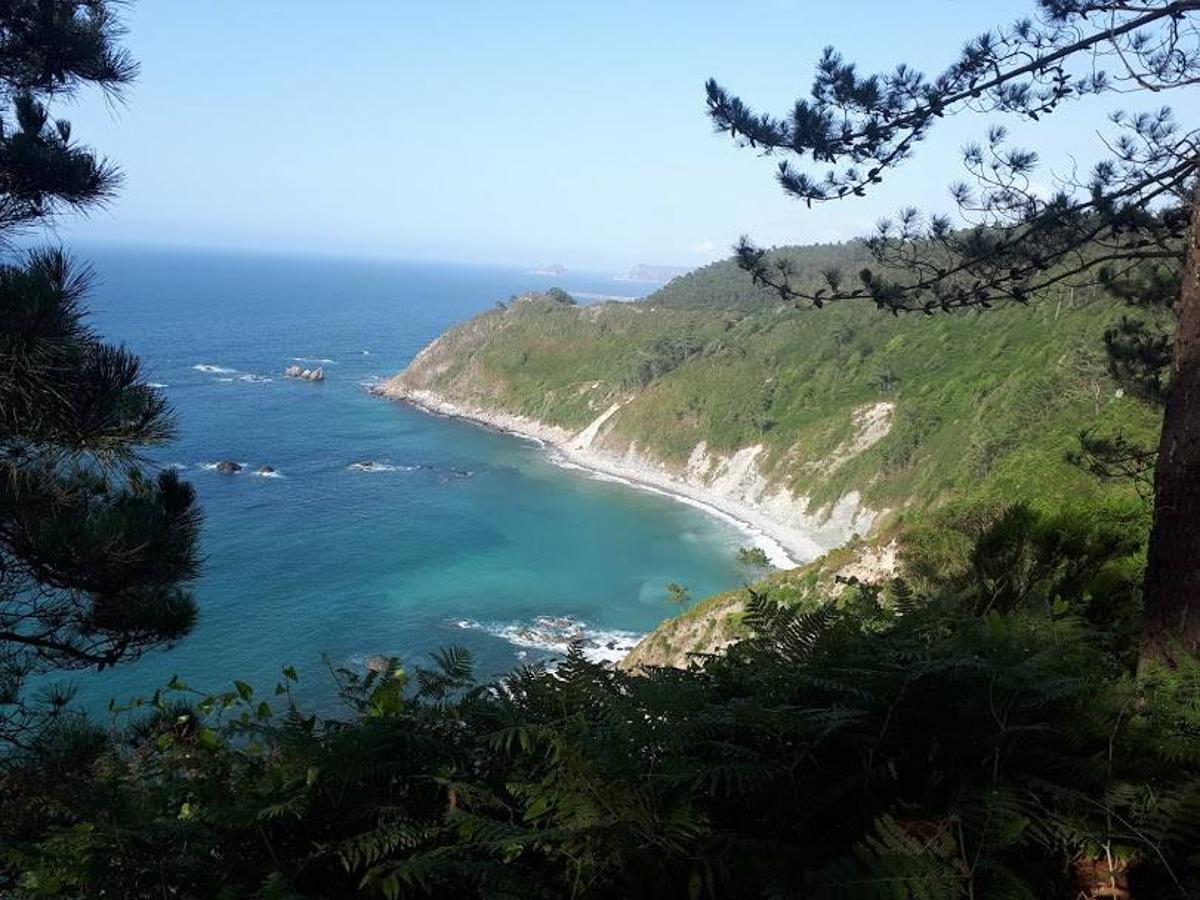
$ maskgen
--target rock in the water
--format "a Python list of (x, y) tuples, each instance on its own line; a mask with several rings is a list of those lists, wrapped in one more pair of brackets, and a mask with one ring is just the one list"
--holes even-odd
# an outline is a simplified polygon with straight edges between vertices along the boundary
[(368, 658), (366, 662), (366, 667), (369, 672), (382, 673), (388, 670), (390, 663), (389, 658), (377, 654)]
[(298, 365), (293, 365), (288, 367), (284, 371), (284, 376), (297, 379), (315, 382), (319, 382), (325, 380), (325, 374), (322, 367), (317, 367), (313, 369), (303, 368)]
[(216, 471), (225, 474), (235, 474), (242, 471), (243, 467), (240, 463), (228, 460), (217, 463)]
[(267, 475), (275, 473), (276, 470), (270, 465), (264, 465), (257, 468), (257, 473), (261, 475)]

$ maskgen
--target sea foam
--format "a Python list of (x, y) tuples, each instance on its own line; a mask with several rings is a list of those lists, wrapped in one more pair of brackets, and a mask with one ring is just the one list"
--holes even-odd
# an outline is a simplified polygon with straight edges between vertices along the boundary
[[(486, 632), (518, 647), (541, 650), (557, 654), (566, 654), (573, 643), (580, 643), (584, 657), (597, 663), (615, 663), (624, 657), (643, 638), (642, 634), (620, 630), (594, 628), (586, 623), (570, 616), (555, 616), (543, 615), (528, 622), (482, 623), (472, 620), (458, 620), (452, 623), (455, 627)], [(518, 658), (524, 658), (524, 652), (518, 652)]]
[(365, 472), (404, 472), (415, 471), (420, 466), (404, 465), (395, 465), (383, 462), (368, 461), (353, 463), (347, 466), (347, 470)]

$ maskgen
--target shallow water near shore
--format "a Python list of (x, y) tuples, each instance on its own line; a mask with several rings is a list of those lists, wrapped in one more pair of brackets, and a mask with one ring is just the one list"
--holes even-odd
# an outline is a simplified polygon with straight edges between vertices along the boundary
[[(76, 675), (84, 702), (97, 709), (113, 697), (147, 694), (176, 674), (198, 689), (226, 689), (234, 677), (270, 688), (284, 664), (301, 672), (301, 697), (323, 706), (334, 693), (321, 656), (338, 665), (358, 665), (374, 654), (394, 654), (421, 664), (429, 651), (454, 643), (471, 649), (481, 676), (497, 675), (522, 663), (554, 658), (572, 637), (581, 636), (594, 657), (612, 659), (674, 610), (665, 601), (667, 582), (684, 583), (696, 597), (737, 586), (746, 576), (734, 553), (750, 540), (732, 524), (664, 496), (561, 468), (538, 444), (371, 397), (365, 387), (400, 370), (422, 346), (450, 325), (523, 290), (558, 284), (581, 293), (619, 294), (639, 289), (601, 276), (539, 277), (514, 269), (183, 252), (82, 249), (75, 254), (96, 268), (92, 324), (108, 339), (122, 341), (142, 357), (149, 381), (160, 385), (179, 413), (180, 438), (150, 455), (157, 465), (176, 467), (195, 485), (205, 511), (204, 574), (195, 586), (201, 616), (195, 632), (176, 647), (99, 675)], [(290, 364), (323, 368), (327, 379), (317, 385), (281, 376)], [(232, 476), (214, 468), (225, 459), (246, 467)]]

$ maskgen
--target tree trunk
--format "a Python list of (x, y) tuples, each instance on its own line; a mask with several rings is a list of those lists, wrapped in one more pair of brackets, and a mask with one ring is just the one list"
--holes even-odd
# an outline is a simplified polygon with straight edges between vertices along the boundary
[(1145, 588), (1146, 620), (1142, 652), (1143, 661), (1160, 660), (1171, 664), (1178, 653), (1200, 654), (1200, 182), (1193, 199), (1182, 284), (1178, 304), (1172, 366), (1155, 474), (1153, 523), (1149, 541)]

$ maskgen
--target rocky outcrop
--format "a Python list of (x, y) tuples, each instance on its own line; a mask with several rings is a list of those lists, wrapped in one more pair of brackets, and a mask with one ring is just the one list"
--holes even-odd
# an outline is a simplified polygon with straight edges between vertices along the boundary
[[(654, 667), (686, 668), (724, 650), (749, 634), (743, 622), (747, 594), (744, 588), (719, 594), (702, 601), (679, 616), (665, 621), (642, 639), (618, 664), (618, 668), (633, 672)], [(884, 545), (861, 543), (835, 550), (804, 566), (785, 572), (776, 573), (753, 585), (753, 589), (787, 604), (805, 608), (836, 601), (857, 584), (885, 585), (899, 573), (899, 544), (894, 540)]]
[(321, 382), (325, 380), (325, 374), (323, 368), (319, 366), (312, 369), (302, 367), (298, 365), (293, 365), (286, 368), (283, 373), (285, 377), (312, 382)]
[(236, 474), (242, 471), (244, 467), (242, 464), (229, 460), (225, 460), (217, 463), (215, 469), (218, 472), (222, 474)]

